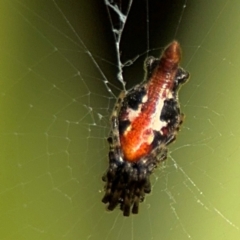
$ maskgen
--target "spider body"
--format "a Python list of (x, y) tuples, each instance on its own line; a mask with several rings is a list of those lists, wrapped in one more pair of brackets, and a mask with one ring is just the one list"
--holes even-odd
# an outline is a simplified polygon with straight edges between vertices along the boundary
[(184, 116), (180, 111), (178, 99), (178, 92), (180, 85), (186, 82), (189, 77), (189, 73), (179, 67), (181, 56), (181, 50), (178, 41), (173, 41), (163, 52), (159, 60), (149, 56), (145, 62), (146, 80), (127, 91), (123, 91), (120, 95), (114, 108), (111, 118), (111, 131), (108, 140), (110, 148), (109, 153), (109, 166), (107, 171), (103, 178), (106, 183), (105, 188), (105, 195), (102, 200), (104, 203), (108, 203), (108, 210), (112, 210), (119, 204), (124, 216), (129, 216), (130, 212), (134, 213), (138, 213), (139, 203), (143, 201), (146, 193), (150, 193), (151, 189), (150, 181), (149, 177), (158, 164), (167, 158), (167, 145), (174, 141)]

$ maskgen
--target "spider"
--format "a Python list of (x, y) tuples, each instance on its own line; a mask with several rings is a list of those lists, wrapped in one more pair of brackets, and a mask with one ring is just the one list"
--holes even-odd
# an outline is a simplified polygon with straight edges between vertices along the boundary
[(128, 91), (121, 92), (113, 110), (110, 120), (111, 124), (111, 130), (108, 138), (109, 148), (109, 166), (102, 178), (105, 182), (105, 194), (102, 200), (103, 203), (107, 204), (107, 210), (113, 211), (119, 204), (124, 216), (129, 216), (131, 212), (136, 215), (139, 210), (139, 203), (143, 202), (146, 194), (151, 192), (150, 176), (159, 163), (163, 161), (167, 158), (167, 146), (174, 141), (184, 118), (184, 114), (180, 113), (180, 107), (178, 99), (178, 92), (181, 85), (187, 81), (189, 77), (189, 73), (179, 66), (181, 55), (181, 49), (178, 41), (172, 41), (164, 50), (160, 58), (148, 57), (145, 61), (145, 80)]

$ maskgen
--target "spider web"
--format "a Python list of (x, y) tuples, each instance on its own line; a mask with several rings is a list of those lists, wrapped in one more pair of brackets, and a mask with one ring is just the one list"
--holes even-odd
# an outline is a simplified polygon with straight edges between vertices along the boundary
[[(2, 2), (0, 19), (1, 27), (1, 74), (0, 101), (1, 111), (0, 138), (1, 142), (0, 195), (1, 239), (186, 239), (240, 239), (239, 230), (240, 226), (239, 209), (240, 166), (239, 159), (239, 88), (238, 58), (240, 34), (238, 30), (239, 2), (226, 0), (202, 2), (194, 0), (168, 1), (107, 0), (103, 1), (40, 1), (12, 0)], [(140, 214), (125, 219), (119, 210), (109, 213), (105, 211), (101, 199), (103, 195), (103, 183), (100, 178), (107, 167), (107, 156), (108, 146), (106, 140), (109, 130), (109, 116), (119, 92), (124, 88), (129, 88), (143, 79), (143, 61), (148, 55), (159, 56), (163, 47), (175, 38), (181, 43), (184, 57), (181, 65), (191, 73), (191, 80), (180, 90), (180, 100), (182, 112), (187, 116), (177, 140), (169, 149), (168, 160), (157, 169), (152, 177), (153, 188), (152, 193), (140, 206)]]

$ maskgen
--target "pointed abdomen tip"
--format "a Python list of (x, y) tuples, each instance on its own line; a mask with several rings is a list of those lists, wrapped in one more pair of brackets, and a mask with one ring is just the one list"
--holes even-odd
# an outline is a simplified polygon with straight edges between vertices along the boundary
[(164, 54), (166, 58), (170, 60), (170, 58), (173, 62), (177, 63), (180, 62), (181, 58), (181, 48), (179, 43), (177, 43), (179, 42), (175, 40), (173, 41), (168, 45), (164, 51)]

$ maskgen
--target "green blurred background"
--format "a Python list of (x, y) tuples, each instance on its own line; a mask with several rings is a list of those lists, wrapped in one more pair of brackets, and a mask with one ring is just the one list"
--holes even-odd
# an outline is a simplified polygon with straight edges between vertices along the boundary
[(152, 175), (153, 192), (140, 207), (140, 215), (124, 218), (119, 210), (110, 213), (105, 211), (105, 207), (101, 202), (103, 186), (101, 179), (102, 174), (107, 168), (107, 147), (106, 138), (109, 131), (108, 118), (115, 100), (122, 87), (117, 80), (116, 53), (110, 18), (104, 1), (50, 1), (2, 0), (0, 12), (0, 146), (0, 239), (34, 240), (39, 239), (135, 239), (139, 240), (152, 239), (178, 240), (187, 239), (225, 239), (230, 240), (240, 239), (240, 207), (239, 138), (240, 123), (239, 98), (240, 6), (239, 1), (170, 1), (134, 1), (123, 33), (121, 45), (121, 55), (123, 62), (137, 58), (132, 65), (124, 69), (124, 75), (128, 88), (143, 79), (143, 61), (147, 55), (159, 56), (161, 49), (174, 38), (180, 41), (183, 51), (182, 66), (191, 73), (191, 80), (181, 89), (180, 98), (182, 110), (187, 116), (176, 143), (171, 146), (168, 161)]

